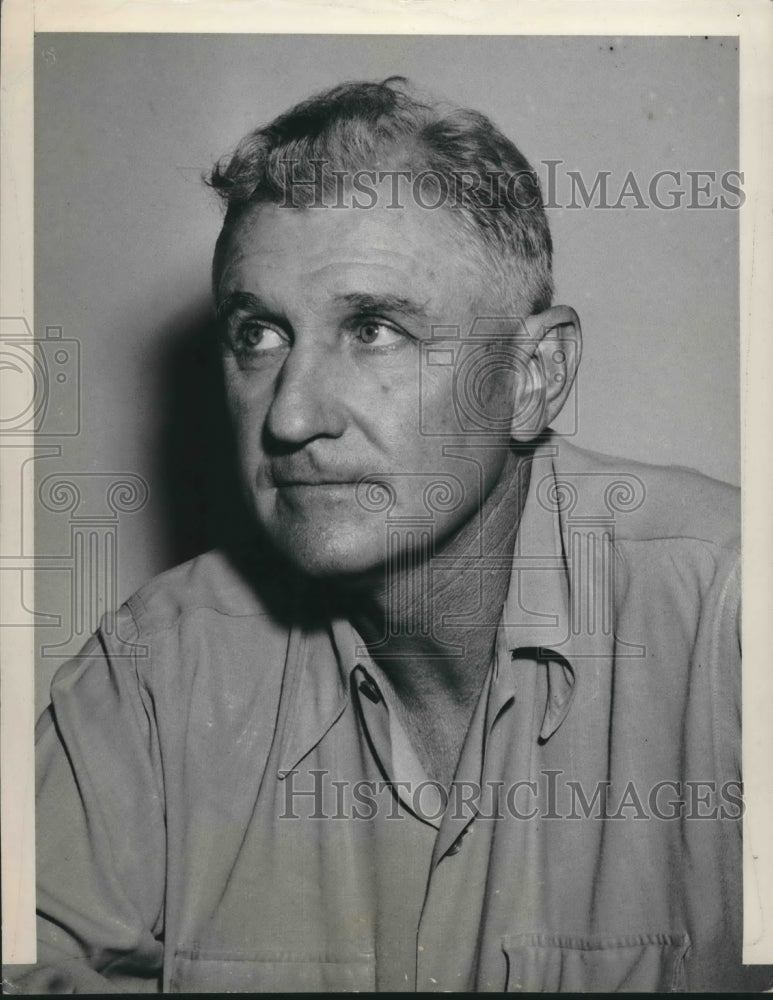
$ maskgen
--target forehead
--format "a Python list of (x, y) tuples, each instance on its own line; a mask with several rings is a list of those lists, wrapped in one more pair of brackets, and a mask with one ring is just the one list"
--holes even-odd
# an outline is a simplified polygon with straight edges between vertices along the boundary
[(481, 269), (469, 236), (459, 220), (448, 210), (431, 211), (414, 205), (394, 209), (378, 206), (372, 209), (338, 208), (289, 208), (267, 203), (251, 207), (236, 221), (220, 249), (215, 284), (217, 299), (235, 290), (260, 291), (264, 294), (294, 286), (308, 295), (354, 291), (387, 292), (413, 298), (422, 305), (453, 301), (467, 305), (478, 298), (483, 285)]

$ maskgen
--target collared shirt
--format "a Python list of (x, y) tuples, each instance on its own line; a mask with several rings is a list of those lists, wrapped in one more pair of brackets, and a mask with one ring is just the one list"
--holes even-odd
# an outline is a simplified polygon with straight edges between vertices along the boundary
[(20, 982), (23, 989), (211, 991), (464, 990), (730, 990), (748, 987), (741, 965), (741, 887), (737, 491), (685, 470), (665, 470), (596, 456), (548, 436), (536, 452), (493, 663), (474, 713), (450, 793), (429, 782), (389, 700), (388, 686), (352, 627), (342, 619), (304, 626), (292, 612), (269, 610), (225, 555), (214, 552), (161, 576), (135, 595), (54, 679), (51, 706), (39, 725), (38, 860), (41, 966)]

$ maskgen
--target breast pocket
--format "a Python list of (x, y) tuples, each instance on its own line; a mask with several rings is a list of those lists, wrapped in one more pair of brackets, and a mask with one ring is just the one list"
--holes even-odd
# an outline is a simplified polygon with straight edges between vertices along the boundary
[(375, 987), (374, 959), (372, 955), (349, 956), (344, 959), (334, 959), (326, 956), (300, 959), (289, 956), (276, 955), (263, 958), (240, 958), (209, 953), (180, 952), (176, 954), (169, 989), (170, 993), (275, 992), (346, 992), (373, 991)]
[(647, 933), (639, 935), (617, 936), (598, 935), (581, 937), (546, 934), (520, 934), (507, 937), (502, 941), (507, 960), (507, 991), (546, 992), (615, 992), (620, 991), (647, 992), (651, 991), (676, 992), (684, 990), (684, 961), (691, 942), (686, 934)]

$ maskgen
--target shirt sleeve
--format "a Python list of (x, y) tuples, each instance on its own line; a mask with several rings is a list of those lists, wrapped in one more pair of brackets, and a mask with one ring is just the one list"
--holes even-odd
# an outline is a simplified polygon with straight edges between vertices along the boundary
[[(699, 642), (696, 649), (698, 663), (708, 666), (713, 701), (710, 731), (714, 742), (713, 748), (717, 780), (722, 796), (720, 813), (726, 809), (730, 822), (725, 817), (715, 820), (721, 859), (717, 865), (717, 878), (725, 894), (723, 931), (719, 940), (707, 939), (704, 946), (714, 961), (706, 961), (706, 968), (714, 968), (713, 979), (687, 983), (687, 990), (760, 993), (773, 988), (773, 967), (766, 965), (742, 965), (743, 946), (743, 869), (741, 841), (747, 834), (736, 814), (742, 804), (741, 685), (742, 676), (741, 665), (741, 560), (740, 553), (729, 563), (727, 571), (718, 574), (704, 617), (707, 625), (705, 643)], [(702, 897), (702, 886), (696, 886), (696, 901), (702, 912), (710, 912), (709, 899)]]
[(137, 635), (131, 614), (125, 607), (89, 641), (81, 654), (58, 670), (51, 688), (51, 704), (38, 722), (36, 748), (37, 786), (36, 826), (37, 852), (38, 965), (10, 981), (22, 993), (158, 992), (163, 958), (163, 911), (166, 849), (163, 781), (151, 699), (140, 679), (136, 664), (147, 648), (117, 635)]

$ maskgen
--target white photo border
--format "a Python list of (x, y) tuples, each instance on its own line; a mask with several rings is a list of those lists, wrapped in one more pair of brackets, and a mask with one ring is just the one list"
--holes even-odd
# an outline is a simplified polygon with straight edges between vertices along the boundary
[[(5, 0), (2, 9), (2, 205), (0, 239), (0, 316), (20, 317), (33, 331), (33, 37), (35, 32), (275, 33), (491, 35), (737, 35), (740, 47), (740, 159), (746, 199), (740, 210), (740, 248), (744, 590), (743, 755), (746, 810), (744, 825), (744, 961), (750, 964), (773, 963), (773, 711), (773, 671), (769, 668), (773, 639), (773, 379), (773, 155), (773, 5), (766, 0), (694, 0), (676, 5), (670, 0), (509, 0), (443, 0), (407, 5), (401, 0), (315, 0), (245, 4), (236, 0), (154, 0), (153, 4), (138, 0)], [(2, 919), (5, 963), (28, 963), (35, 960), (34, 905), (34, 648), (32, 627), (13, 627), (1, 631), (2, 671), (0, 679), (0, 774), (2, 793)], [(33, 520), (19, 489), (6, 487), (20, 472), (18, 447), (35, 450), (32, 437), (0, 451), (0, 482), (4, 487), (0, 519), (0, 555), (20, 549), (15, 526)]]

